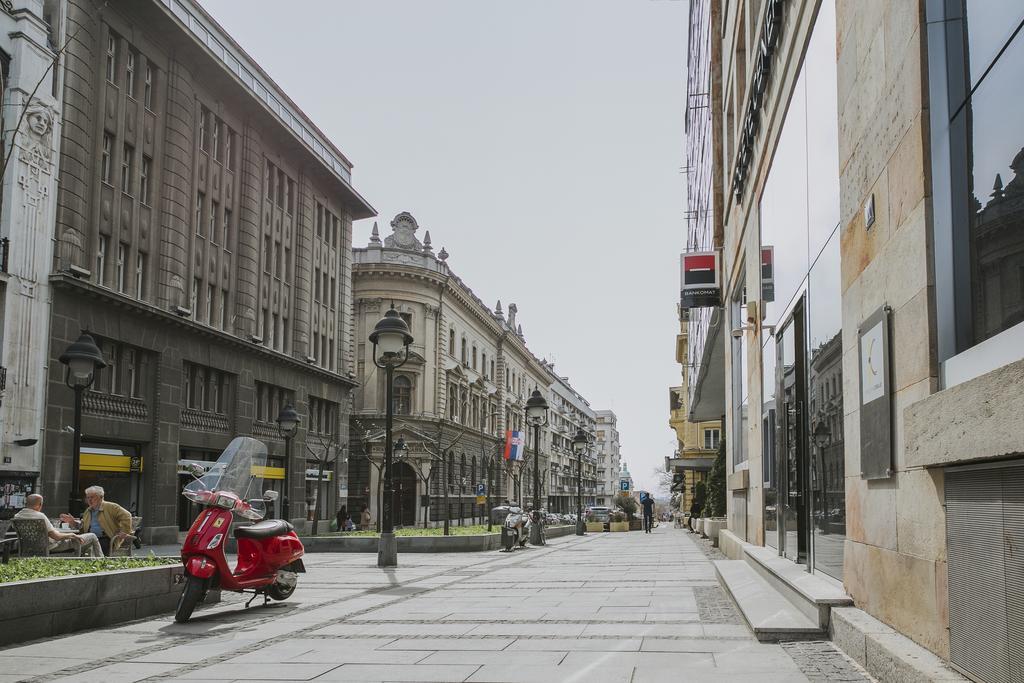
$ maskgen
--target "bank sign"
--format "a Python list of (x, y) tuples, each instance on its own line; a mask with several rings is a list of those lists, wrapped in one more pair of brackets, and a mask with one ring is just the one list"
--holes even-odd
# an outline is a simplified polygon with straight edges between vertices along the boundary
[(705, 252), (689, 252), (681, 255), (681, 308), (686, 309), (712, 307), (721, 307), (721, 301), (720, 284), (718, 262), (718, 253), (714, 251)]

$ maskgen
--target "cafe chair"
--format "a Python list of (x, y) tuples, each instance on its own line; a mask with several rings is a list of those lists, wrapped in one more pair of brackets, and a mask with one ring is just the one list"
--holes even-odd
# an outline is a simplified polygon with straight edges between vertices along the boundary
[[(19, 557), (47, 557), (51, 556), (45, 520), (37, 519), (13, 519), (12, 523), (18, 537)], [(79, 556), (80, 550), (71, 550), (52, 554), (57, 555)]]

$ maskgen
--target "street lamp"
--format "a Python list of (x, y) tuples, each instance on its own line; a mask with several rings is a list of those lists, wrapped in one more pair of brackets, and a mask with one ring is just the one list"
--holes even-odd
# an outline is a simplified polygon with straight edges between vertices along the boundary
[(58, 360), (66, 366), (65, 384), (74, 391), (74, 425), (71, 481), (69, 495), (69, 513), (76, 514), (82, 511), (82, 500), (78, 497), (81, 439), (81, 408), (83, 392), (93, 384), (97, 372), (107, 365), (92, 336), (83, 330), (77, 340), (68, 347)]
[(293, 406), (289, 404), (282, 408), (276, 420), (279, 434), (285, 441), (284, 474), (282, 505), (282, 513), (281, 518), (286, 520), (290, 517), (289, 504), (291, 455), (290, 450), (292, 438), (296, 435), (300, 421), (299, 417)]
[(531, 525), (530, 543), (534, 545), (543, 545), (541, 525), (543, 520), (540, 514), (539, 491), (540, 484), (539, 471), (539, 454), (540, 428), (547, 423), (548, 404), (538, 389), (535, 389), (526, 403), (527, 420), (534, 429), (534, 461), (533, 484), (533, 512), (535, 516), (535, 523)]
[(397, 567), (397, 547), (395, 539), (392, 512), (394, 489), (392, 466), (393, 451), (392, 436), (393, 408), (393, 371), (408, 361), (409, 345), (414, 341), (408, 326), (392, 305), (382, 319), (378, 321), (368, 339), (373, 345), (373, 361), (376, 366), (385, 370), (386, 376), (386, 430), (384, 464), (384, 499), (382, 509), (382, 528), (378, 548), (378, 567)]
[(586, 433), (580, 427), (572, 440), (572, 447), (574, 452), (577, 457), (578, 466), (577, 471), (577, 510), (576, 535), (581, 536), (585, 535), (585, 530), (582, 511), (582, 470), (583, 458), (585, 454), (589, 443), (589, 439)]
[(813, 439), (819, 450), (819, 456), (821, 464), (821, 468), (818, 477), (820, 489), (820, 502), (822, 509), (821, 534), (828, 534), (829, 521), (828, 517), (829, 513), (828, 500), (827, 481), (825, 469), (825, 460), (826, 448), (831, 444), (831, 431), (825, 420), (821, 419), (814, 428), (812, 434)]

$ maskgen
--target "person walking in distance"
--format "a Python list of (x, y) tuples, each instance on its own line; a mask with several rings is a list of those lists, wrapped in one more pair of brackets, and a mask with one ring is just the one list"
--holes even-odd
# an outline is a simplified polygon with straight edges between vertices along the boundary
[(648, 493), (641, 493), (641, 505), (643, 513), (643, 526), (645, 533), (651, 533), (653, 525), (653, 521), (655, 502), (652, 496)]

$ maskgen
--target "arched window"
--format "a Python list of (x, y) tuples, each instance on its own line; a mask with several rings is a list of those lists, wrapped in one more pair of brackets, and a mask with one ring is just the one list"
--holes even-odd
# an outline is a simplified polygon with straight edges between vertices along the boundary
[(411, 407), (412, 382), (407, 376), (401, 375), (394, 379), (393, 398), (393, 413), (399, 415), (407, 415), (411, 414)]
[(461, 341), (461, 361), (464, 366), (468, 366), (468, 351), (467, 340), (463, 337)]
[(449, 335), (449, 355), (454, 358), (456, 354), (456, 334), (454, 328), (450, 328)]
[(464, 488), (463, 483), (466, 479), (467, 474), (466, 461), (466, 455), (463, 453), (460, 458), (459, 479), (457, 483), (460, 488)]
[(477, 364), (478, 354), (477, 347), (474, 345), (472, 348), (472, 366), (473, 370), (477, 370)]

